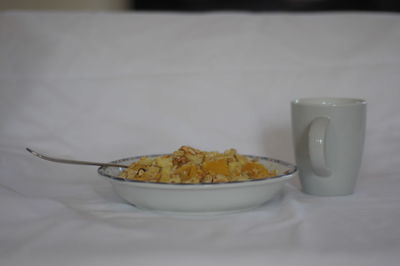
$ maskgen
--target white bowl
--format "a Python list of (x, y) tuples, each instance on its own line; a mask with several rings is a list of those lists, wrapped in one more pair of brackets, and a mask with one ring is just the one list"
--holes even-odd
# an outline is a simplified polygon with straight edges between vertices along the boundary
[[(248, 157), (257, 159), (269, 169), (275, 169), (278, 173), (277, 177), (244, 181), (207, 184), (170, 184), (128, 180), (118, 176), (124, 168), (112, 167), (99, 167), (98, 173), (110, 181), (116, 193), (128, 202), (141, 209), (173, 212), (204, 213), (208, 212), (213, 213), (241, 211), (259, 206), (269, 201), (276, 195), (281, 192), (286, 182), (293, 177), (297, 170), (296, 166), (289, 163), (278, 160), (265, 157), (247, 155)], [(131, 164), (143, 156), (138, 156), (114, 161), (112, 163)], [(148, 157), (155, 157), (161, 155), (145, 155)]]

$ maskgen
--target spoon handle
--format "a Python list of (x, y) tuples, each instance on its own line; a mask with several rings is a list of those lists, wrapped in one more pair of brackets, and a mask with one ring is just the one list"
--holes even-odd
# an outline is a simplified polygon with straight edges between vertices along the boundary
[(104, 166), (119, 167), (123, 168), (127, 168), (128, 166), (126, 165), (110, 163), (105, 163), (95, 162), (72, 160), (60, 158), (56, 158), (44, 155), (34, 151), (32, 149), (28, 148), (26, 148), (27, 151), (36, 156), (42, 159), (54, 162), (69, 164), (85, 165)]

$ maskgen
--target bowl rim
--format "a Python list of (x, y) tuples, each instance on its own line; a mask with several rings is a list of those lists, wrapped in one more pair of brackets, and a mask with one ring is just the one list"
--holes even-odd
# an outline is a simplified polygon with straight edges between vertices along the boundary
[[(127, 179), (120, 177), (110, 175), (105, 172), (107, 168), (117, 168), (119, 167), (103, 166), (99, 167), (97, 171), (99, 175), (111, 180), (112, 181), (115, 181), (128, 184), (144, 186), (146, 187), (171, 188), (183, 187), (190, 188), (198, 188), (202, 187), (213, 188), (232, 186), (245, 185), (253, 185), (263, 183), (271, 183), (280, 182), (292, 178), (293, 176), (298, 170), (297, 166), (291, 163), (277, 159), (272, 158), (264, 156), (253, 155), (249, 155), (243, 154), (243, 155), (252, 159), (267, 161), (279, 164), (289, 168), (290, 169), (281, 174), (273, 177), (269, 177), (258, 179), (215, 183), (167, 183), (144, 181)], [(124, 164), (125, 162), (130, 161), (138, 160), (143, 157), (148, 157), (152, 158), (160, 156), (168, 155), (170, 154), (151, 154), (149, 155), (142, 155), (124, 158), (112, 161), (110, 163)]]

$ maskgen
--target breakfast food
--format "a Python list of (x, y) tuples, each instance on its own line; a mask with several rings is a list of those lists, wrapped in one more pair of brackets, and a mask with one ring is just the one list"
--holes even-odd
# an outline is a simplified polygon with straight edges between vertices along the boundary
[(164, 183), (184, 183), (188, 184), (209, 183), (217, 183), (241, 181), (256, 179), (262, 179), (277, 176), (277, 171), (268, 169), (258, 161), (242, 155), (238, 154), (235, 149), (231, 149), (227, 150), (223, 153), (213, 152), (207, 152), (187, 146), (183, 146), (171, 154), (154, 157), (143, 157), (132, 164), (120, 174), (120, 177), (131, 180)]

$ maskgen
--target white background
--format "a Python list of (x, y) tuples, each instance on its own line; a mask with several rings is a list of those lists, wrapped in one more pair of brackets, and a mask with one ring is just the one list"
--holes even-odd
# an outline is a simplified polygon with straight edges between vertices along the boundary
[[(400, 170), (400, 108), (400, 17), (387, 14), (280, 14), (214, 13), (209, 15), (73, 13), (4, 12), (0, 17), (0, 265), (15, 265), (273, 265), (394, 265), (399, 258), (400, 240)], [(56, 164), (40, 160), (27, 153), (26, 146), (55, 156), (88, 160), (107, 161), (137, 155), (170, 152), (184, 144), (207, 150), (235, 148), (241, 153), (267, 156), (294, 162), (290, 125), (290, 101), (296, 97), (332, 96), (364, 98), (369, 103), (365, 152), (355, 195), (326, 198), (310, 196), (300, 192), (297, 180), (287, 185), (282, 196), (256, 210), (237, 214), (197, 217), (174, 216), (139, 210), (125, 203), (112, 191), (109, 183), (98, 177), (94, 167)]]

